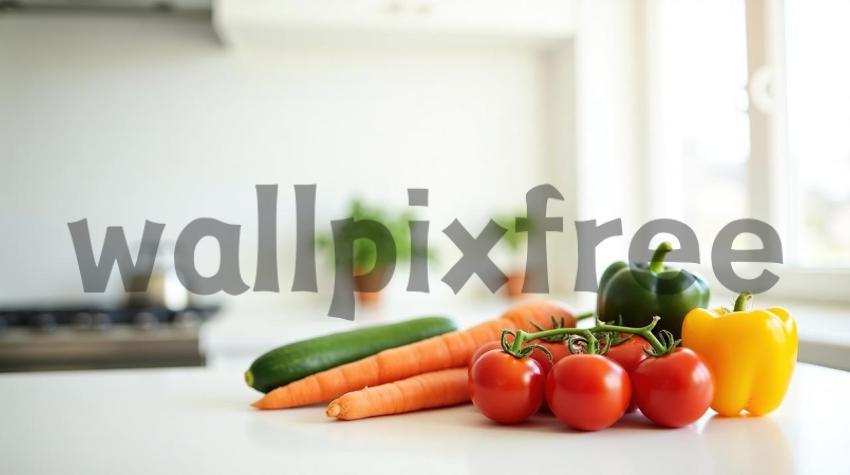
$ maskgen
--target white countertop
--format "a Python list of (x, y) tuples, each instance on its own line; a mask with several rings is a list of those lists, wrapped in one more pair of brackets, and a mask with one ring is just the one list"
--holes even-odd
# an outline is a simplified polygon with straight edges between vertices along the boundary
[(639, 415), (631, 415), (610, 429), (594, 433), (571, 432), (552, 417), (540, 415), (527, 424), (509, 427), (491, 424), (470, 405), (411, 414), (348, 422), (328, 420), (320, 407), (259, 413), (247, 406), (257, 395), (242, 384), (240, 371), (203, 369), (169, 369), (0, 375), (0, 473), (80, 474), (291, 473), (469, 473), (490, 475), (514, 470), (552, 467), (559, 473), (645, 472), (655, 475), (666, 473), (835, 473), (846, 469), (850, 410), (850, 373), (800, 363), (787, 399), (777, 412), (762, 418), (719, 418), (710, 413), (695, 425), (675, 430), (655, 428)]
[[(327, 317), (327, 308), (316, 303), (297, 305), (268, 305), (251, 308), (231, 307), (201, 328), (200, 344), (210, 366), (231, 369), (246, 369), (254, 358), (268, 350), (287, 343), (328, 333), (356, 328), (366, 324), (384, 323), (425, 315), (444, 315), (453, 318), (461, 328), (498, 316), (514, 303), (500, 298), (463, 299), (459, 298), (439, 298), (427, 295), (394, 295), (377, 308), (358, 310), (355, 322)], [(850, 371), (850, 305), (842, 305), (769, 299), (771, 305), (781, 305), (789, 309), (797, 320), (800, 338), (799, 360)], [(595, 295), (586, 293), (564, 295), (562, 299), (579, 311), (593, 308)], [(712, 304), (719, 305), (733, 297), (716, 296)]]

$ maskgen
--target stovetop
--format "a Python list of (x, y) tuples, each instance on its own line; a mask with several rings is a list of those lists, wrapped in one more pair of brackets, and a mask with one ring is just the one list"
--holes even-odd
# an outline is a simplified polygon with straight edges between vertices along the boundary
[(90, 330), (105, 331), (115, 326), (130, 325), (142, 329), (150, 329), (165, 325), (178, 325), (189, 326), (198, 324), (207, 319), (219, 310), (219, 306), (194, 306), (181, 310), (171, 310), (164, 307), (121, 307), (77, 306), (59, 306), (55, 307), (36, 307), (0, 308), (0, 332), (13, 327), (28, 329), (41, 332), (49, 332), (60, 327), (68, 327), (78, 330)]
[(47, 306), (39, 307), (0, 308), (0, 371), (20, 371), (183, 366), (200, 366), (205, 364), (204, 355), (200, 352), (198, 333), (201, 325), (219, 311), (219, 306), (194, 306), (177, 311), (159, 307)]

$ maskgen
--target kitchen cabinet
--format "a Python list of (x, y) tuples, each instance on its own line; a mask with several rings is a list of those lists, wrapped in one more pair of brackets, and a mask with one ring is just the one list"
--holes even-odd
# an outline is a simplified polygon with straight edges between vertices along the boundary
[(328, 420), (321, 405), (284, 411), (259, 412), (247, 406), (258, 394), (244, 385), (240, 370), (168, 369), (0, 375), (2, 473), (85, 473), (89, 474), (246, 473), (454, 473), (491, 474), (516, 468), (576, 473), (644, 471), (659, 474), (766, 473), (838, 473), (845, 466), (846, 430), (850, 417), (845, 395), (850, 394), (850, 373), (804, 364), (798, 365), (787, 399), (776, 412), (761, 418), (721, 418), (710, 412), (694, 425), (675, 430), (654, 428), (639, 414), (630, 415), (609, 429), (592, 433), (574, 432), (547, 415), (537, 415), (527, 424), (500, 427), (488, 421), (470, 405), (411, 414), (347, 422)]
[(403, 38), (417, 38), (431, 41), (448, 38), (464, 42), (479, 40), (538, 44), (555, 43), (569, 38), (575, 30), (575, 2), (570, 0), (293, 0), (217, 0), (213, 2), (214, 23), (219, 34), (228, 42), (237, 43), (241, 40), (263, 38), (265, 42), (277, 40), (289, 43), (307, 38), (323, 43), (331, 42), (336, 38), (343, 38), (346, 43), (360, 39), (374, 40), (380, 42), (392, 36), (392, 44)]

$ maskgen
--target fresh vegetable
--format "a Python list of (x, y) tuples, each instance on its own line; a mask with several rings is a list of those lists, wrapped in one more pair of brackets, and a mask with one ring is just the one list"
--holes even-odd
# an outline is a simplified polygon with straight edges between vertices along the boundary
[[(569, 351), (562, 336), (545, 337), (534, 343), (544, 348), (535, 348), (530, 355), (533, 358), (540, 364), (546, 374), (556, 362), (568, 355)], [(471, 357), (468, 365), (470, 370), (477, 359), (491, 349), (502, 349), (502, 344), (501, 340), (493, 340), (478, 347)], [(592, 314), (580, 314), (573, 320), (568, 321), (562, 318), (559, 322), (554, 316), (551, 319), (552, 328), (571, 328), (575, 327), (575, 320), (590, 317)], [(513, 337), (510, 335), (506, 335), (508, 345), (513, 342)], [(535, 323), (533, 326), (541, 332), (545, 329)]]
[(656, 333), (666, 329), (676, 338), (680, 338), (682, 322), (688, 312), (695, 308), (706, 308), (709, 300), (709, 288), (701, 277), (683, 270), (675, 270), (665, 266), (663, 262), (664, 256), (673, 249), (669, 242), (661, 242), (650, 263), (634, 263), (630, 265), (625, 262), (615, 262), (608, 267), (600, 278), (597, 301), (597, 314), (600, 321), (615, 322), (622, 316), (622, 324), (631, 327), (639, 327), (648, 324), (654, 316), (660, 316), (661, 320), (656, 328)]
[(453, 331), (457, 329), (453, 321), (444, 317), (425, 317), (396, 323), (372, 326), (355, 330), (327, 335), (281, 346), (262, 355), (253, 362), (245, 374), (245, 380), (248, 385), (260, 391), (265, 392), (313, 374), (373, 355), (383, 350), (400, 346)]
[(492, 340), (481, 345), (476, 349), (470, 358), (468, 365), (468, 370), (472, 371), (471, 370), (475, 362), (482, 356), (486, 353), (492, 350), (497, 349), (502, 349), (501, 341), (497, 340)]
[(531, 323), (547, 325), (552, 315), (574, 324), (573, 312), (561, 304), (547, 301), (533, 301), (519, 304), (511, 308), (499, 319), (480, 324), (466, 330), (452, 332), (398, 348), (389, 349), (357, 361), (311, 375), (270, 392), (252, 406), (261, 409), (278, 409), (296, 407), (334, 399), (348, 392), (400, 380), (423, 373), (465, 366), (476, 348), (484, 343), (498, 338), (503, 329), (530, 328)]
[[(548, 350), (548, 354), (536, 347), (529, 356), (539, 363), (545, 374), (554, 366), (552, 365), (570, 353), (569, 352), (564, 342), (556, 343), (538, 342), (538, 344)], [(485, 353), (494, 349), (501, 349), (503, 345), (498, 341), (493, 341), (480, 345), (471, 358), (468, 368), (471, 372), (472, 365)]]
[[(473, 354), (468, 365), (468, 372), (470, 373), (475, 362), (484, 354), (493, 349), (502, 349), (502, 345), (500, 341), (491, 341), (479, 346)], [(539, 349), (535, 348), (529, 356), (530, 357), (538, 362), (543, 370), (545, 376), (551, 368), (554, 362), (553, 356), (550, 356), (551, 352), (548, 354)], [(545, 346), (542, 343), (541, 346)]]
[[(564, 353), (568, 353), (563, 341), (559, 344), (555, 343), (549, 343), (539, 342), (539, 344), (549, 350), (549, 354), (536, 347), (528, 356), (535, 360), (539, 365), (543, 372), (544, 378), (548, 373), (556, 360), (553, 351), (548, 348), (553, 347), (555, 352), (560, 352), (559, 346), (563, 348)], [(482, 345), (478, 348), (470, 359), (468, 370), (470, 381), (472, 377), (472, 369), (475, 362), (486, 353), (492, 350), (502, 350), (502, 345), (500, 341), (492, 341)], [(541, 410), (546, 408), (545, 399), (541, 406)], [(512, 338), (508, 338), (507, 344), (512, 342)]]
[(537, 361), (529, 356), (518, 358), (500, 349), (493, 349), (481, 356), (471, 367), (469, 379), (469, 393), (473, 403), (485, 416), (499, 423), (508, 424), (522, 422), (540, 409), (544, 397), (545, 377), (544, 370)]
[(648, 357), (646, 350), (652, 348), (645, 338), (635, 335), (631, 335), (627, 338), (622, 338), (622, 340), (611, 343), (605, 356), (614, 361), (624, 368), (629, 374), (644, 360)]
[[(670, 345), (662, 344), (651, 332), (660, 319), (656, 315), (646, 327), (634, 328), (604, 324), (596, 320), (596, 325), (591, 329), (558, 328), (530, 333), (520, 330), (503, 332), (502, 341), (503, 351), (515, 358), (521, 358), (529, 354), (536, 345), (524, 346), (525, 341), (548, 340), (569, 337), (568, 348), (571, 353), (582, 351), (587, 354), (575, 354), (562, 358), (549, 373), (546, 386), (546, 399), (549, 409), (560, 419), (571, 427), (582, 430), (597, 430), (610, 426), (620, 419), (627, 409), (631, 399), (631, 384), (627, 372), (615, 362), (598, 354), (606, 352), (616, 337), (622, 333), (642, 336), (652, 345), (653, 351), (659, 354), (669, 351)], [(508, 344), (509, 336), (513, 336), (513, 342)], [(669, 331), (662, 334), (669, 335)]]
[[(553, 341), (549, 342), (541, 340), (535, 343), (545, 348), (546, 352), (538, 348), (534, 349), (530, 356), (538, 362), (544, 370), (544, 376), (548, 374), (556, 363), (565, 357), (571, 355), (564, 341)], [(549, 410), (544, 397), (544, 399), (541, 410)]]
[(673, 428), (685, 426), (698, 420), (707, 410), (711, 402), (713, 394), (712, 376), (707, 366), (695, 352), (686, 348), (678, 348), (665, 355), (649, 357), (638, 365), (632, 374), (634, 398), (639, 408), (644, 415), (658, 425)]
[(576, 354), (567, 357), (555, 364), (548, 376), (546, 387), (546, 400), (549, 408), (557, 418), (570, 427), (581, 430), (590, 431), (598, 430), (611, 426), (623, 416), (631, 399), (631, 386), (627, 372), (618, 364), (609, 359), (597, 354)]
[(410, 412), (428, 408), (450, 406), (466, 402), (470, 399), (467, 380), (467, 371), (463, 368), (453, 368), (419, 375), (398, 381), (347, 393), (331, 402), (326, 409), (327, 416), (345, 420), (354, 420), (377, 416)]
[(752, 297), (750, 293), (743, 293), (736, 300), (733, 310), (717, 309), (712, 311), (696, 309), (688, 314), (683, 327), (683, 346), (693, 349), (707, 362), (715, 378), (715, 390), (711, 407), (721, 415), (732, 416), (744, 411), (756, 416), (767, 414), (776, 409), (781, 403), (788, 388), (796, 360), (798, 345), (797, 326), (789, 311), (779, 307), (756, 310), (749, 309)]
[[(629, 405), (632, 389), (639, 408), (650, 419), (662, 426), (677, 427), (694, 421), (705, 413), (713, 395), (712, 376), (706, 364), (690, 349), (677, 349), (678, 342), (668, 330), (661, 331), (661, 341), (652, 331), (661, 318), (656, 315), (648, 325), (638, 328), (601, 323), (597, 320), (595, 326), (589, 329), (561, 328), (530, 333), (520, 330), (503, 332), (502, 343), (504, 352), (515, 358), (521, 358), (531, 353), (532, 347), (523, 346), (524, 342), (553, 337), (570, 335), (568, 347), (572, 353), (586, 352), (565, 357), (553, 367), (547, 378), (546, 396), (549, 407), (560, 419), (572, 427), (584, 430), (596, 430), (610, 426), (622, 416)], [(625, 369), (611, 359), (602, 356), (621, 334), (637, 335), (645, 339), (649, 345), (645, 350), (649, 357), (637, 365), (630, 379)], [(508, 336), (513, 336), (513, 343), (507, 344)]]
[[(630, 376), (639, 364), (649, 356), (644, 351), (652, 346), (642, 337), (635, 335), (629, 335), (624, 339), (618, 336), (614, 342), (612, 342), (605, 356), (619, 364)], [(634, 411), (637, 407), (633, 397), (626, 412)]]
[[(548, 354), (544, 361), (548, 363), (550, 367), (562, 359), (570, 354), (570, 352), (566, 344), (569, 335), (553, 335), (539, 339), (534, 343), (541, 346), (547, 350)], [(554, 317), (551, 318), (551, 329), (564, 328), (572, 328), (576, 326), (574, 322), (568, 322), (562, 319), (559, 321)], [(576, 321), (595, 316), (591, 312), (586, 312), (576, 316)], [(531, 355), (541, 361), (541, 356), (545, 354), (542, 351), (538, 350)], [(539, 331), (545, 331), (545, 329), (535, 324), (535, 328)]]

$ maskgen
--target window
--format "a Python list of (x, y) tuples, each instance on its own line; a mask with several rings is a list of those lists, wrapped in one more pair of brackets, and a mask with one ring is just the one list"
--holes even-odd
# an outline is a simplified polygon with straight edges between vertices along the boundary
[[(679, 218), (693, 227), (699, 236), (714, 236), (721, 226), (733, 219), (749, 216), (765, 220), (780, 231), (786, 264), (776, 270), (783, 278), (776, 290), (795, 296), (825, 296), (845, 300), (850, 299), (846, 289), (850, 282), (850, 71), (850, 57), (845, 49), (850, 43), (850, 3), (845, 0), (654, 0), (647, 4), (646, 39), (649, 129), (648, 161), (654, 180), (651, 187), (669, 189), (669, 193), (655, 191), (651, 196), (649, 216)], [(710, 242), (700, 242), (703, 257), (710, 251)]]
[(788, 158), (792, 168), (792, 203), (790, 220), (797, 231), (797, 263), (804, 267), (829, 267), (850, 268), (850, 53), (846, 50), (850, 42), (850, 3), (845, 0), (785, 0), (785, 73), (786, 85)]
[[(650, 151), (654, 180), (653, 189), (666, 191), (655, 192), (650, 213), (651, 217), (670, 217), (681, 220), (693, 228), (699, 237), (714, 236), (726, 223), (747, 215), (749, 211), (748, 182), (748, 161), (750, 153), (750, 133), (748, 120), (746, 29), (744, 4), (739, 0), (705, 2), (698, 0), (663, 0), (652, 3), (649, 49), (649, 100), (652, 113)], [(700, 243), (702, 256), (710, 255), (711, 239), (703, 238)]]

